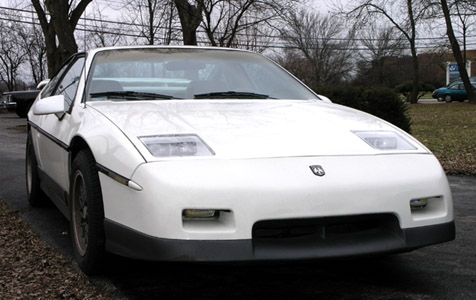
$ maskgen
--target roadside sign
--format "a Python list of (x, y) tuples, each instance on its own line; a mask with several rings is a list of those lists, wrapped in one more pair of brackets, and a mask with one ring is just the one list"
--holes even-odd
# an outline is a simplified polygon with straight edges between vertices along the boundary
[[(448, 84), (453, 81), (461, 77), (459, 72), (459, 68), (456, 62), (447, 62), (446, 79), (446, 83)], [(467, 61), (466, 66), (467, 72), (469, 77), (471, 77), (471, 61)]]

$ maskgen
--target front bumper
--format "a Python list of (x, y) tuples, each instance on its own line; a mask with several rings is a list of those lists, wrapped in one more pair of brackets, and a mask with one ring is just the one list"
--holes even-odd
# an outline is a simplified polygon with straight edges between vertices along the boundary
[(314, 234), (297, 237), (281, 238), (262, 237), (240, 240), (174, 240), (151, 237), (106, 219), (105, 226), (107, 239), (106, 246), (110, 252), (127, 257), (152, 261), (188, 261), (229, 262), (252, 261), (320, 259), (347, 258), (408, 252), (426, 246), (453, 240), (455, 236), (455, 226), (454, 222), (415, 228), (401, 229), (396, 227), (384, 229), (371, 228), (357, 232), (347, 234), (342, 233), (326, 238), (319, 234)]
[(12, 97), (9, 95), (4, 95), (0, 101), (0, 108), (11, 110), (11, 109), (15, 109), (17, 105), (15, 101), (12, 101)]
[[(445, 175), (435, 156), (428, 154), (407, 154), (401, 155), (278, 158), (274, 159), (239, 160), (180, 160), (149, 163), (139, 166), (131, 179), (144, 189), (140, 191), (131, 189), (100, 173), (106, 220), (106, 244), (109, 251), (130, 257), (154, 260), (252, 260), (294, 258), (323, 258), (409, 251), (413, 249), (454, 239), (453, 210), (451, 192)], [(208, 210), (213, 209), (221, 212), (217, 219), (193, 221), (184, 218), (183, 212), (188, 209)], [(422, 209), (411, 209), (413, 199), (428, 199), (428, 205)], [(311, 169), (312, 165), (321, 165), (326, 171), (325, 176), (316, 176)]]

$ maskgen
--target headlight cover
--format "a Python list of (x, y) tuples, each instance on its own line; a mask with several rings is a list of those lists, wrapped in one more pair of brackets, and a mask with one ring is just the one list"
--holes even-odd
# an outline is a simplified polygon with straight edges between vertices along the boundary
[(154, 157), (174, 157), (197, 156), (211, 156), (215, 155), (212, 149), (196, 135), (191, 134), (189, 135), (167, 135), (145, 136), (139, 138)]
[(417, 150), (417, 148), (404, 138), (396, 132), (392, 131), (353, 131), (354, 135), (355, 134), (372, 147), (372, 148), (385, 151), (396, 150)]

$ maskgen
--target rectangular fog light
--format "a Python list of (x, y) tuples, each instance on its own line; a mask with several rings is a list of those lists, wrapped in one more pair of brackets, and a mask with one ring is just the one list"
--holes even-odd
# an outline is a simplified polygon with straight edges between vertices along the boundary
[(203, 209), (182, 209), (182, 224), (184, 231), (190, 234), (199, 234), (202, 238), (201, 234), (209, 234), (215, 236), (222, 234), (229, 235), (236, 231), (236, 228), (233, 214), (231, 210), (223, 209), (210, 209), (207, 208)]
[(409, 204), (411, 211), (411, 213), (413, 220), (419, 221), (421, 220), (447, 216), (449, 212), (449, 208), (446, 204), (444, 196), (440, 195), (439, 196), (416, 198), (410, 200)]
[(412, 210), (416, 210), (425, 208), (428, 204), (428, 200), (427, 198), (424, 198), (420, 199), (412, 199), (410, 202), (410, 206)]
[(182, 215), (184, 220), (204, 220), (217, 219), (219, 216), (219, 210), (209, 209), (187, 209), (183, 210)]

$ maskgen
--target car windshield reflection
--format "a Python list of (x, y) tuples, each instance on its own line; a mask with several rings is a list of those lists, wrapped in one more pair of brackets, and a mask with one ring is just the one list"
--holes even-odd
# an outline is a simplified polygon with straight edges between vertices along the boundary
[(120, 100), (158, 100), (181, 99), (285, 99), (296, 100), (319, 99), (313, 92), (276, 64), (262, 56), (247, 52), (204, 50), (184, 48), (185, 49), (150, 49), (132, 50), (120, 49), (112, 51), (98, 52), (94, 59), (87, 88), (87, 101)]

